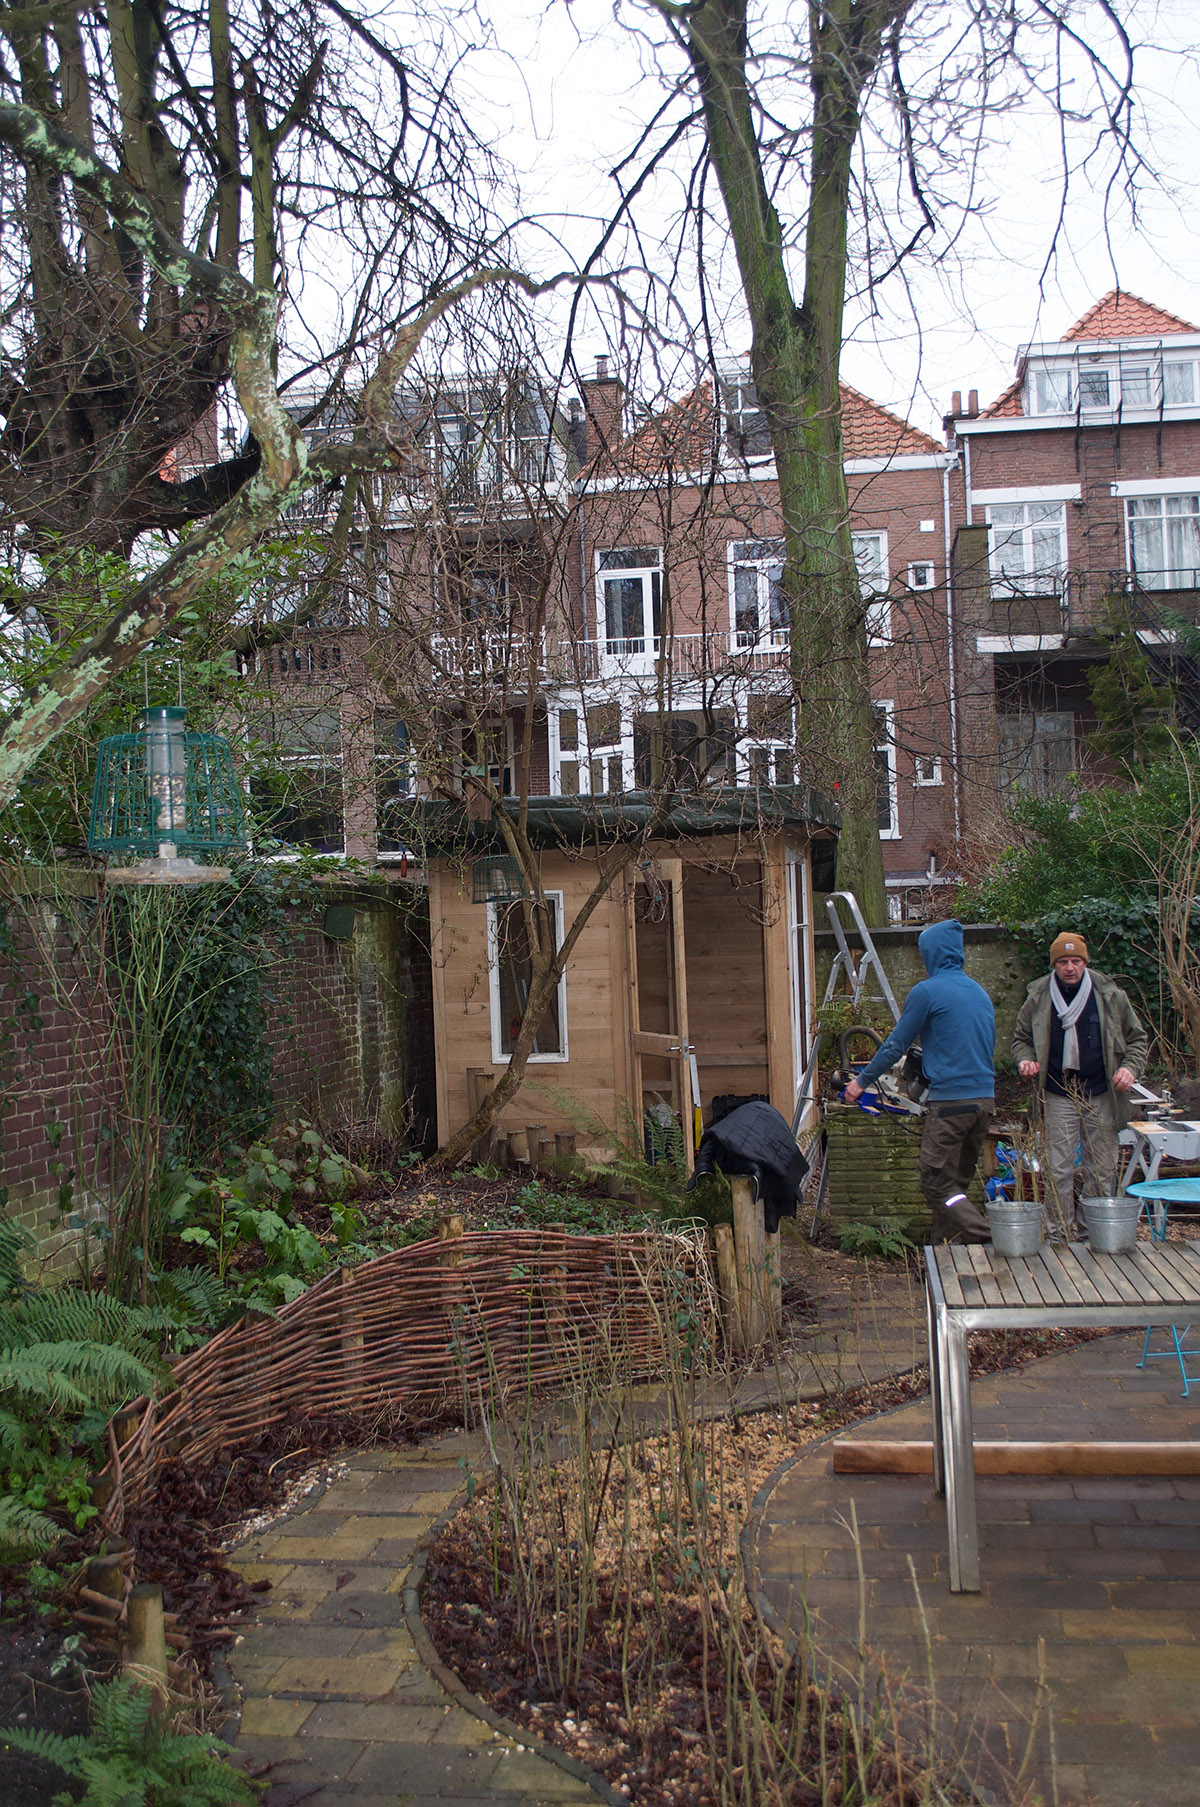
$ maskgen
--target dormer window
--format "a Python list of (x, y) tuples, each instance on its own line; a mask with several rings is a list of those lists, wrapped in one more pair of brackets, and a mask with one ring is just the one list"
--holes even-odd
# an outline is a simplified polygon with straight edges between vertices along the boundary
[(758, 399), (754, 381), (747, 375), (738, 374), (722, 378), (721, 384), (725, 409), (727, 445), (731, 455), (746, 463), (765, 462), (773, 457), (773, 449), (765, 416)]
[(1068, 413), (1073, 411), (1074, 405), (1072, 377), (1070, 370), (1040, 370), (1035, 373), (1034, 386), (1037, 413)]
[(1104, 369), (1083, 369), (1079, 375), (1079, 406), (1084, 409), (1110, 407), (1110, 372)]
[(1195, 367), (1192, 361), (1184, 362), (1165, 362), (1163, 366), (1164, 401), (1167, 406), (1194, 405), (1196, 397), (1195, 376)]

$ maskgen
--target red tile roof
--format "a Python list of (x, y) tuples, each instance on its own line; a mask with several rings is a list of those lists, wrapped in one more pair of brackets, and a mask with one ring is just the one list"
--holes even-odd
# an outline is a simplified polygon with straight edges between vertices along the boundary
[(1064, 341), (1087, 339), (1114, 340), (1135, 337), (1148, 337), (1197, 332), (1195, 326), (1125, 291), (1114, 289), (1097, 302), (1063, 336)]
[[(1099, 300), (1063, 335), (1062, 343), (1084, 340), (1113, 340), (1164, 336), (1196, 332), (1200, 329), (1144, 300), (1115, 288)], [(1022, 393), (1023, 373), (991, 404), (980, 413), (982, 419), (1023, 417)]]
[(1023, 377), (1018, 377), (993, 403), (981, 411), (981, 418), (1002, 418), (1019, 417), (1023, 415), (1022, 397)]
[[(617, 462), (625, 471), (646, 474), (661, 472), (668, 463), (695, 470), (704, 468), (711, 455), (716, 429), (712, 384), (707, 380), (629, 437), (617, 454)], [(945, 451), (938, 441), (843, 383), (841, 387), (843, 445), (847, 459), (932, 455)]]
[(840, 387), (842, 406), (842, 430), (846, 457), (855, 458), (940, 454), (945, 449), (937, 440), (915, 428), (901, 418), (843, 383)]

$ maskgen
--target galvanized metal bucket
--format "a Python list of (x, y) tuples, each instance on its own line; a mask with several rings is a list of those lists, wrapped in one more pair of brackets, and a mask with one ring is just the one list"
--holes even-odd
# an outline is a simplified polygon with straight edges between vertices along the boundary
[(1081, 1204), (1089, 1245), (1097, 1253), (1121, 1253), (1130, 1251), (1136, 1247), (1140, 1200), (1127, 1196), (1084, 1197)]
[(1043, 1218), (1041, 1202), (1036, 1200), (1019, 1200), (997, 1199), (987, 1203), (986, 1208), (994, 1253), (1004, 1256), (1026, 1256), (1036, 1254), (1040, 1244)]

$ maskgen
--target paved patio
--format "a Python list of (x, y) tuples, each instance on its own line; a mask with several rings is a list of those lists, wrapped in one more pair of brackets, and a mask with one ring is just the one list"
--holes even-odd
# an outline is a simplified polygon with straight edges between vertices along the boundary
[[(810, 1614), (825, 1661), (837, 1671), (857, 1672), (860, 1599), (865, 1603), (866, 1640), (895, 1681), (907, 1674), (915, 1691), (928, 1693), (931, 1673), (941, 1736), (963, 1753), (967, 1771), (996, 1786), (995, 1757), (1012, 1772), (1031, 1748), (1027, 1774), (1050, 1800), (1053, 1767), (1060, 1798), (1116, 1807), (1176, 1807), (1196, 1799), (1200, 1741), (1200, 1479), (981, 1479), (978, 1483), (982, 1593), (952, 1596), (948, 1590), (945, 1515), (928, 1479), (833, 1474), (830, 1445), (813, 1445), (780, 1470), (760, 1496), (753, 1540), (762, 1591), (778, 1619), (799, 1628)], [(1176, 1364), (1158, 1360), (1139, 1373), (1141, 1333), (1084, 1344), (1072, 1352), (973, 1383), (977, 1438), (1177, 1440), (1200, 1437), (1200, 1390), (1184, 1401)], [(918, 1439), (931, 1435), (928, 1399), (855, 1428), (855, 1436)], [(928, 1714), (914, 1706), (908, 1724), (919, 1731)]]
[[(828, 1668), (856, 1671), (861, 1558), (868, 1644), (893, 1678), (910, 1675), (909, 1732), (923, 1735), (931, 1660), (940, 1743), (963, 1752), (965, 1768), (992, 1789), (1030, 1753), (1025, 1775), (1051, 1801), (1053, 1768), (1061, 1802), (1088, 1801), (1106, 1807), (1179, 1807), (1195, 1798), (1200, 1749), (1200, 1479), (997, 1479), (978, 1482), (983, 1593), (952, 1597), (946, 1583), (945, 1513), (928, 1480), (833, 1475), (828, 1443), (807, 1447), (764, 1487), (750, 1530), (762, 1593), (771, 1610), (798, 1627), (812, 1614)], [(245, 1698), (238, 1748), (254, 1764), (272, 1764), (267, 1807), (397, 1807), (537, 1807), (620, 1797), (549, 1759), (489, 1716), (441, 1669), (420, 1632), (410, 1568), (433, 1522), (459, 1494), (477, 1455), (472, 1439), (454, 1432), (414, 1451), (360, 1451), (321, 1496), (239, 1547), (236, 1562), (247, 1578), (271, 1580), (259, 1617), (229, 1658)], [(1181, 1400), (1177, 1368), (1163, 1360), (1137, 1372), (1140, 1334), (1106, 1339), (973, 1385), (980, 1438), (1199, 1438), (1200, 1392)], [(788, 1373), (749, 1376), (738, 1390), (741, 1410), (776, 1400), (780, 1389), (815, 1394), (908, 1368), (924, 1352), (919, 1289), (895, 1270), (872, 1275), (829, 1310)], [(856, 1426), (855, 1436), (928, 1438), (928, 1400)], [(648, 1427), (659, 1416), (653, 1389), (645, 1389), (641, 1408)]]

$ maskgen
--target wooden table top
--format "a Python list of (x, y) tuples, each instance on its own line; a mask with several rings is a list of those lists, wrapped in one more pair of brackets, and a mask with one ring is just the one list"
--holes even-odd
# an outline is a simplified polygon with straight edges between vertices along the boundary
[(1085, 1244), (1044, 1243), (1035, 1256), (1003, 1257), (986, 1244), (942, 1244), (931, 1250), (948, 1309), (980, 1310), (1013, 1308), (1059, 1312), (1076, 1308), (1177, 1305), (1200, 1308), (1200, 1241), (1138, 1243), (1134, 1251), (1120, 1255), (1095, 1253)]

